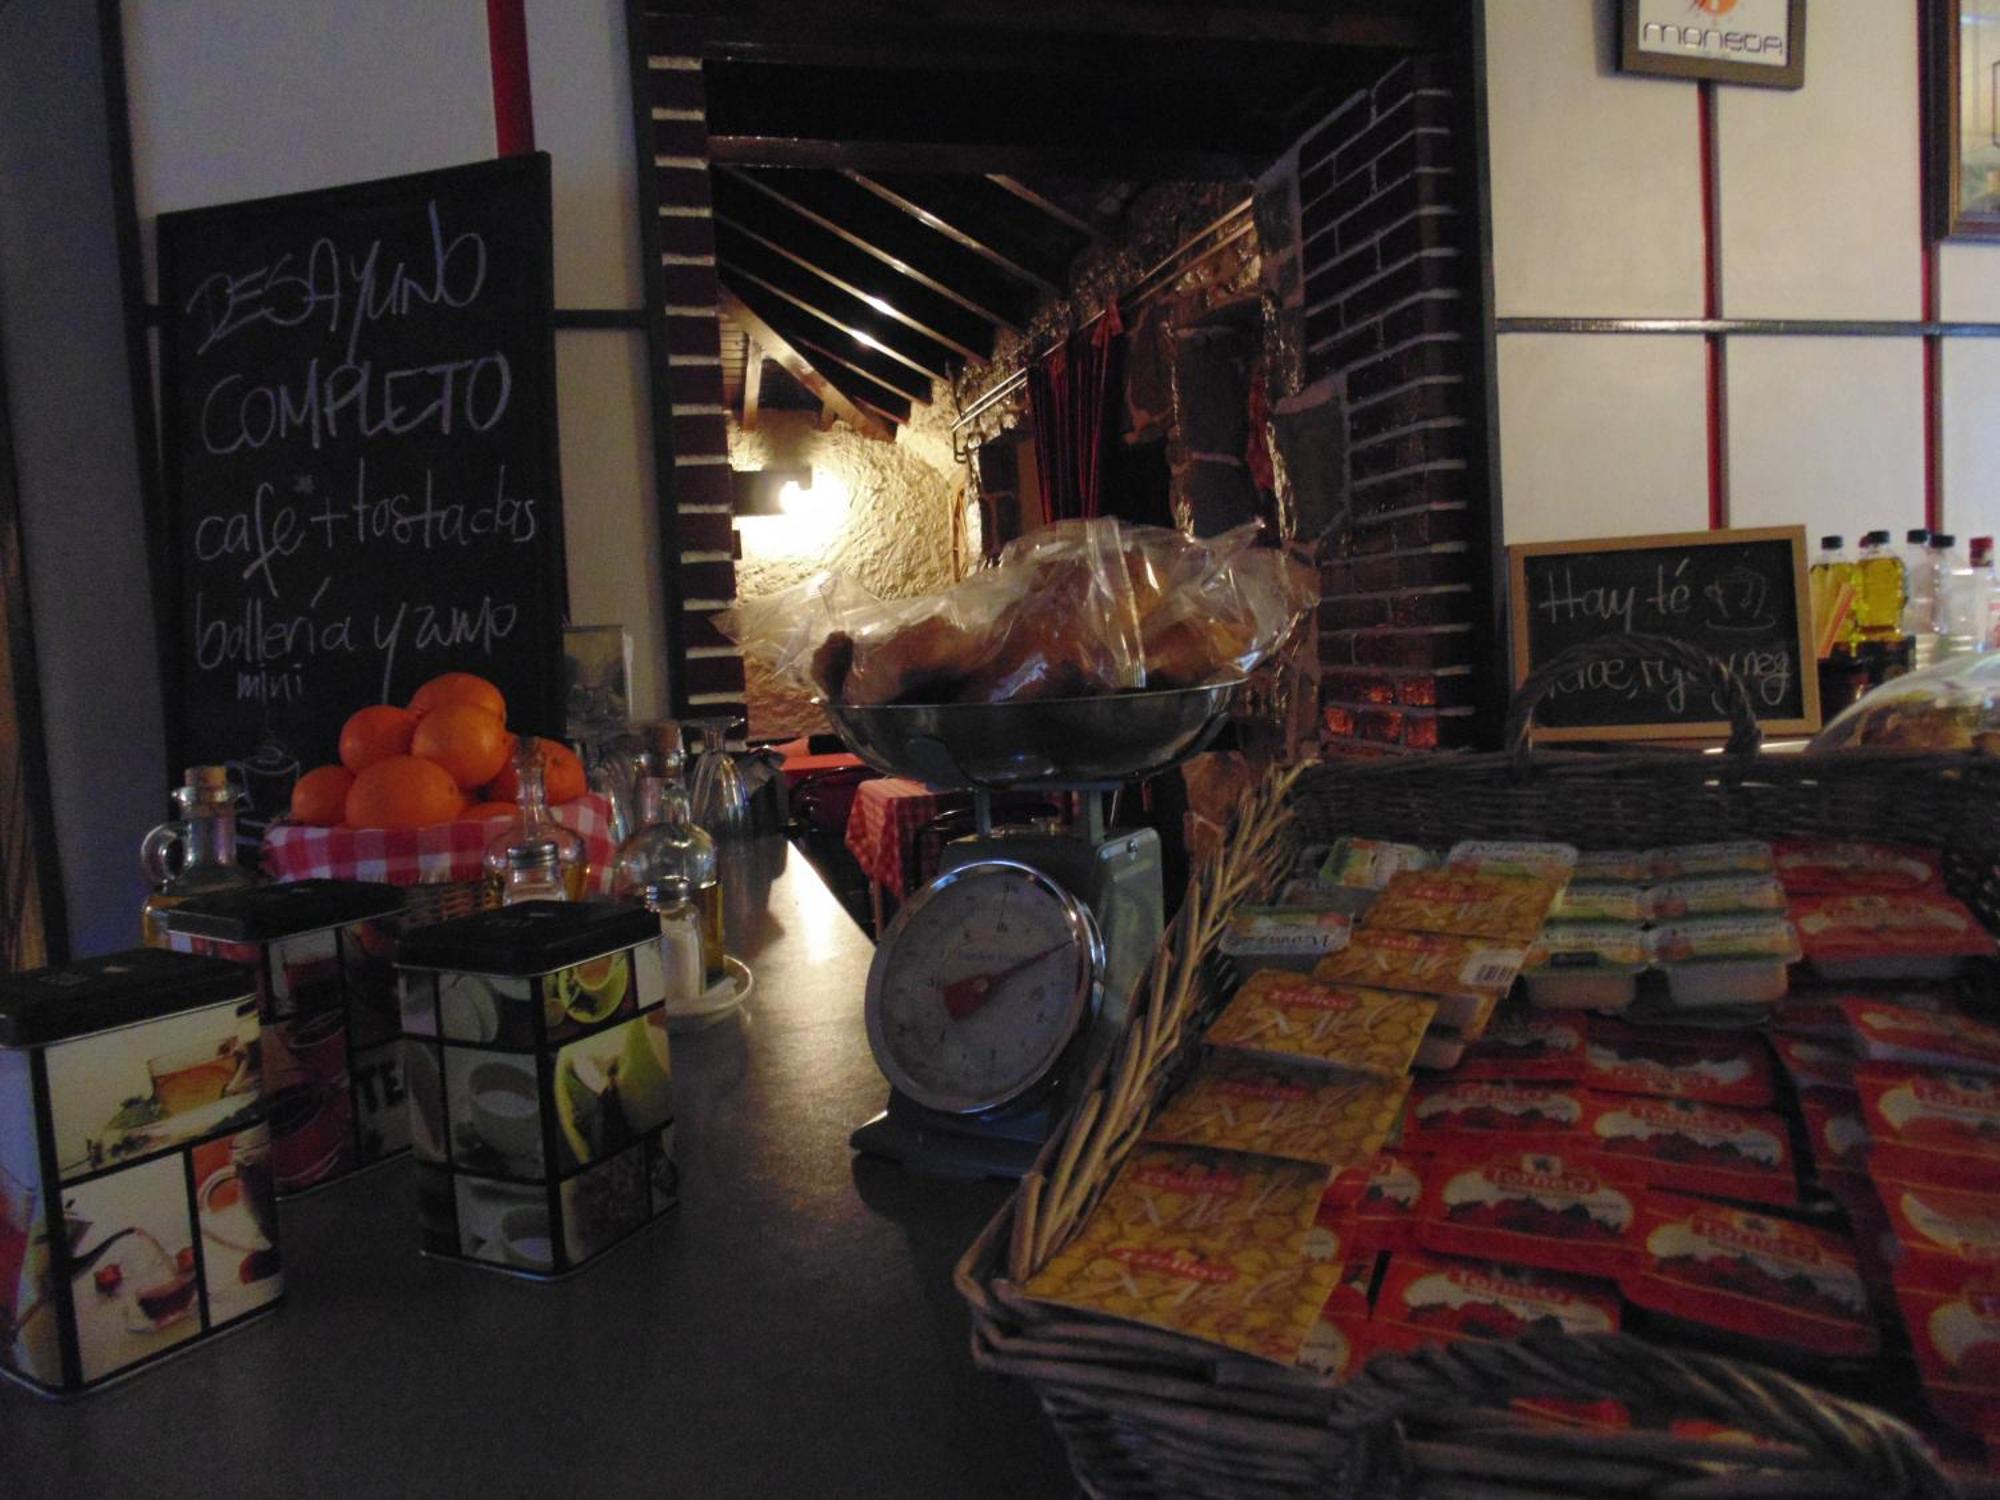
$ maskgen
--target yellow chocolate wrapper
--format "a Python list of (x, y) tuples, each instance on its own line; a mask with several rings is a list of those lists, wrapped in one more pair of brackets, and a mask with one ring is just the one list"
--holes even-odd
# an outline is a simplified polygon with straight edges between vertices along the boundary
[(1024, 1291), (1032, 1298), (1145, 1323), (1289, 1365), (1295, 1361), (1341, 1271), (1338, 1237), (1313, 1222), (1329, 1174), (1319, 1167), (1224, 1154), (1142, 1146), (1133, 1153), (1077, 1236), (1028, 1281)]
[(1313, 970), (1313, 978), (1334, 985), (1358, 985), (1451, 998), (1503, 997), (1514, 983), (1525, 957), (1524, 947), (1495, 944), (1486, 940), (1434, 934), (1364, 928), (1355, 932), (1346, 948), (1320, 961)]
[(1451, 869), (1439, 871), (1401, 874), (1393, 877), (1366, 915), (1366, 927), (1454, 935), (1525, 945), (1539, 934), (1562, 887), (1561, 878), (1502, 874), (1477, 874)]
[(1194, 1075), (1153, 1120), (1143, 1136), (1146, 1141), (1225, 1149), (1311, 1163), (1334, 1170), (1364, 1170), (1373, 1160), (1397, 1121), (1410, 1081), (1339, 1077), (1317, 1067), (1264, 1062), (1241, 1054), (1210, 1053), (1198, 1066)]
[(1435, 1002), (1416, 996), (1329, 984), (1288, 972), (1265, 968), (1249, 976), (1206, 1035), (1212, 1046), (1298, 1059), (1379, 1077), (1392, 1078), (1405, 1074), (1437, 1009)]

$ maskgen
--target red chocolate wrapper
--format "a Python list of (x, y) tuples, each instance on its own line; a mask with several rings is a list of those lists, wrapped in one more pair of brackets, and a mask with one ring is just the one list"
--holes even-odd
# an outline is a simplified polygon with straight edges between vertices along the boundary
[(1854, 1072), (1858, 1064), (1845, 1041), (1837, 1042), (1805, 1039), (1790, 1035), (1780, 1034), (1772, 1036), (1772, 1045), (1782, 1065), (1796, 1088), (1828, 1087), (1849, 1090), (1854, 1089)]
[(1866, 997), (1845, 999), (1839, 1004), (1851, 1027), (1858, 1053), (1867, 1061), (1917, 1063), (1966, 1072), (2000, 1073), (2000, 1026), (1972, 1018), (1956, 1008), (1920, 1008)]
[(1870, 1169), (1873, 1174), (1904, 1180), (1950, 1183), (1979, 1191), (2000, 1191), (2000, 1077), (1930, 1069), (1908, 1064), (1869, 1064), (1857, 1070), (1856, 1081), (1871, 1142)]
[(1444, 1082), (1420, 1086), (1412, 1095), (1405, 1126), (1405, 1148), (1441, 1151), (1495, 1147), (1560, 1150), (1575, 1140), (1585, 1121), (1584, 1092), (1577, 1087), (1542, 1087), (1495, 1082)]
[(1586, 1126), (1593, 1146), (1607, 1160), (1627, 1163), (1646, 1186), (1765, 1204), (1792, 1205), (1798, 1202), (1797, 1183), (1786, 1121), (1774, 1112), (1737, 1109), (1682, 1100), (1592, 1093)]
[(1585, 1083), (1591, 1088), (1604, 1091), (1690, 1099), (1701, 1102), (1750, 1107), (1771, 1106), (1775, 1101), (1769, 1052), (1757, 1038), (1633, 1026), (1596, 1019), (1590, 1026)]
[(1805, 1125), (1813, 1175), (1823, 1183), (1830, 1174), (1865, 1171), (1869, 1139), (1859, 1095), (1850, 1090), (1809, 1086), (1798, 1091), (1798, 1098)]
[(1895, 1274), (1899, 1284), (1939, 1287), (1962, 1281), (1967, 1266), (2000, 1267), (2000, 1194), (1970, 1192), (1957, 1188), (1877, 1176), (1873, 1185), (1901, 1253)]
[(1584, 1076), (1587, 1021), (1582, 1015), (1512, 1009), (1495, 1015), (1482, 1040), (1470, 1048), (1452, 1073), (1453, 1081), (1574, 1082)]
[(1879, 1338), (1852, 1245), (1837, 1234), (1751, 1210), (1658, 1194), (1647, 1199), (1643, 1216), (1644, 1253), (1638, 1269), (1620, 1280), (1621, 1289), (1632, 1303), (1678, 1319), (1761, 1340), (1780, 1349), (1832, 1357), (1868, 1357), (1878, 1351)]
[(1415, 1244), (1415, 1223), (1423, 1192), (1422, 1176), (1431, 1170), (1430, 1159), (1412, 1159), (1399, 1153), (1379, 1154), (1364, 1190), (1350, 1208), (1322, 1201), (1319, 1223), (1337, 1225), (1349, 1256), (1384, 1250), (1393, 1251), (1408, 1249)]
[(1437, 1159), (1429, 1173), (1415, 1231), (1420, 1247), (1434, 1252), (1494, 1259), (1508, 1264), (1605, 1277), (1617, 1277), (1636, 1258), (1642, 1184), (1630, 1169), (1586, 1155), (1496, 1150)]
[(1822, 971), (1836, 974), (1926, 977), (1942, 963), (1948, 973), (1952, 961), (1993, 956), (1996, 945), (1967, 906), (1939, 889), (1896, 894), (1794, 896), (1789, 909), (1807, 960)]
[(1621, 1306), (1614, 1286), (1607, 1282), (1507, 1266), (1405, 1253), (1392, 1257), (1371, 1317), (1382, 1347), (1409, 1350), (1428, 1342), (1448, 1342), (1463, 1338), (1501, 1340), (1517, 1338), (1538, 1328), (1558, 1328), (1571, 1333), (1612, 1332), (1620, 1327)]
[(1372, 1254), (1349, 1260), (1324, 1306), (1314, 1327), (1308, 1334), (1297, 1362), (1302, 1368), (1342, 1381), (1359, 1371), (1371, 1351), (1366, 1330), (1370, 1312), (1369, 1292), (1378, 1258)]
[(1898, 1274), (1896, 1296), (1929, 1402), (1943, 1419), (1970, 1430), (1994, 1430), (2000, 1411), (2000, 1267), (1959, 1263), (1954, 1273), (1923, 1286)]
[(1791, 894), (1854, 894), (1910, 892), (1942, 887), (1942, 874), (1937, 852), (1919, 847), (1848, 841), (1805, 839), (1777, 841), (1772, 848), (1777, 876)]

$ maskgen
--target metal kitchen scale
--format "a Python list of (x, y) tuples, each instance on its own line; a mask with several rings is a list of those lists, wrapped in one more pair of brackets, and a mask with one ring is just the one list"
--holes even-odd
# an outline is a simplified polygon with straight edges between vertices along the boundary
[[(1125, 781), (1158, 773), (1204, 747), (1219, 729), (1238, 683), (1209, 687), (1015, 704), (822, 706), (854, 753), (881, 771), (973, 793), (977, 833), (945, 846), (938, 875), (910, 897), (879, 941), (867, 984), (865, 1015), (871, 1049), (892, 1089), (886, 1110), (853, 1132), (852, 1146), (931, 1176), (1016, 1178), (1026, 1172), (1124, 1026), (1131, 996), (1159, 941), (1165, 920), (1158, 834), (1107, 827), (1105, 803)], [(1078, 809), (1068, 829), (994, 826), (991, 795), (1003, 791), (1070, 792)]]

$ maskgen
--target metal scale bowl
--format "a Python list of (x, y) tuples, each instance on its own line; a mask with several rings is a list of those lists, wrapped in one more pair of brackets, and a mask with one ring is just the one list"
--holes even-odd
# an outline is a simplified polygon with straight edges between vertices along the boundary
[[(1240, 680), (1203, 687), (1021, 703), (875, 706), (820, 705), (851, 750), (877, 770), (973, 794), (977, 833), (946, 846), (938, 875), (910, 897), (881, 938), (869, 974), (865, 1011), (872, 1052), (891, 1086), (888, 1107), (851, 1137), (854, 1148), (932, 1175), (1017, 1177), (1026, 1171), (1124, 1025), (1129, 998), (1159, 940), (1165, 922), (1159, 844), (1155, 831), (1107, 829), (1104, 802), (1123, 782), (1160, 773), (1208, 745), (1223, 723)], [(1082, 814), (1068, 831), (994, 826), (991, 794), (1012, 791), (1077, 792)]]

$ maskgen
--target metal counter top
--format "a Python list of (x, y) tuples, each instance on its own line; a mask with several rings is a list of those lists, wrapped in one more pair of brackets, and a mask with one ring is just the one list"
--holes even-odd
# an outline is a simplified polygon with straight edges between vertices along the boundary
[(769, 898), (755, 913), (732, 912), (756, 985), (742, 1016), (707, 1032), (673, 1038), (683, 1202), (665, 1219), (568, 1281), (542, 1286), (418, 1255), (412, 1168), (403, 1160), (283, 1205), (287, 1298), (278, 1313), (122, 1384), (61, 1404), (0, 1384), (0, 1493), (9, 1496), (450, 1495), (785, 1497), (867, 1495), (873, 1500), (1064, 1496), (1076, 1492), (1058, 1443), (1026, 1387), (979, 1374), (969, 1362), (967, 1313), (950, 1284), (950, 1267), (1005, 1198), (1005, 1184), (928, 1182), (849, 1152), (847, 1133), (881, 1107), (886, 1090), (868, 1051), (859, 1008), (872, 948), (802, 856), (774, 844)]

